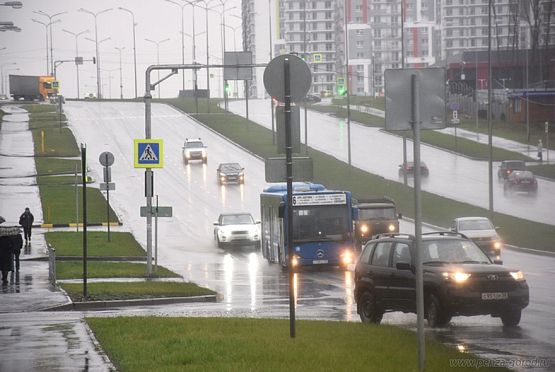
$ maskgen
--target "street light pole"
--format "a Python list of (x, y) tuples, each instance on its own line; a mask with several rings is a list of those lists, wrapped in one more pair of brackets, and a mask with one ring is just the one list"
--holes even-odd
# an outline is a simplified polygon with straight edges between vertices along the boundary
[(97, 18), (99, 15), (107, 12), (112, 10), (112, 8), (105, 9), (101, 11), (95, 13), (90, 11), (80, 7), (79, 11), (86, 13), (94, 17), (95, 31), (95, 41), (96, 53), (97, 75), (97, 99), (102, 99), (102, 91), (100, 82), (101, 76), (100, 60), (99, 49), (98, 35)]
[(347, 101), (347, 137), (348, 143), (348, 164), (351, 165), (351, 123), (350, 100), (350, 88), (349, 66), (349, 60), (348, 37), (348, 32), (347, 9), (347, 3), (345, 0), (344, 11), (345, 35), (345, 82), (347, 85), (346, 93)]
[[(83, 34), (87, 33), (90, 31), (88, 29), (80, 32), (79, 33), (75, 33), (65, 29), (61, 30), (75, 37), (75, 41), (76, 59), (79, 55), (78, 42), (78, 37)], [(81, 98), (80, 97), (79, 70), (79, 65), (76, 60), (75, 65), (76, 63), (76, 68), (77, 88), (77, 99)]]
[(116, 51), (117, 49), (119, 53), (119, 63), (120, 81), (120, 99), (123, 100), (123, 89), (122, 70), (122, 53), (125, 48), (126, 47), (115, 47)]
[[(150, 39), (145, 38), (144, 40), (155, 44), (156, 45), (157, 53), (157, 65), (160, 65), (159, 54), (159, 45), (163, 43), (170, 40), (170, 38), (167, 38), (159, 41), (155, 41)], [(160, 85), (162, 84), (157, 84), (158, 86), (158, 97), (160, 100)], [(159, 76), (160, 70), (158, 70), (158, 81), (160, 81), (160, 74)]]
[[(52, 73), (54, 69), (53, 49), (52, 30), (52, 24), (54, 24), (53, 19), (55, 17), (67, 13), (67, 11), (56, 13), (52, 15), (50, 15), (45, 12), (41, 10), (37, 10), (39, 11), (32, 11), (36, 14), (44, 16), (48, 18), (49, 18), (49, 24), (50, 28), (49, 32), (50, 42), (50, 72)], [(56, 20), (59, 21), (61, 20)]]
[(128, 9), (123, 7), (120, 7), (117, 9), (127, 12), (132, 15), (133, 33), (133, 45), (134, 63), (134, 67), (135, 89), (135, 98), (138, 98), (137, 75), (137, 67), (136, 46), (136, 32), (135, 34), (137, 22), (136, 24), (134, 14), (131, 10)]
[(46, 75), (50, 75), (50, 71), (49, 54), (49, 47), (48, 32), (48, 28), (50, 24), (49, 22), (48, 24), (41, 21), (35, 20), (37, 19), (32, 19), (33, 22), (43, 25), (45, 27), (46, 41), (46, 48), (45, 46), (46, 54), (46, 67), (47, 67), (46, 71)]
[[(181, 8), (181, 44), (182, 60), (182, 64), (185, 64), (185, 54), (184, 49), (185, 51), (184, 37), (185, 33), (184, 32), (184, 10), (185, 6), (189, 5), (188, 3), (184, 4), (181, 4), (171, 0), (165, 0), (168, 2), (176, 5)], [(185, 70), (183, 70), (182, 73), (182, 90), (185, 91)]]

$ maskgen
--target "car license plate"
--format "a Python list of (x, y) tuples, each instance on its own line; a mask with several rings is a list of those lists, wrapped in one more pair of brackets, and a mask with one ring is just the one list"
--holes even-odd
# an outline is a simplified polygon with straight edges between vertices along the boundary
[(495, 292), (491, 293), (482, 293), (481, 296), (482, 300), (503, 300), (508, 299), (508, 293), (506, 292)]
[(313, 264), (327, 264), (328, 262), (328, 260), (313, 260)]

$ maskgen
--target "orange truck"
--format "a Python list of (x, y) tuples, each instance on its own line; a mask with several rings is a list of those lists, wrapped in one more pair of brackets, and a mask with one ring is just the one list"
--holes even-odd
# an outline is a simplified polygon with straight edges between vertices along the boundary
[(58, 95), (59, 85), (55, 78), (51, 76), (36, 76), (14, 75), (9, 75), (10, 94), (14, 100), (19, 100), (23, 98), (26, 101), (32, 101), (36, 100), (45, 101)]

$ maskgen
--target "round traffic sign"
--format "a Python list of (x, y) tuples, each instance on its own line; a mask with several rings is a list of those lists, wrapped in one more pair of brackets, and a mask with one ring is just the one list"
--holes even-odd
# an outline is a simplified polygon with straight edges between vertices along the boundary
[(309, 90), (311, 85), (311, 73), (307, 64), (298, 56), (290, 54), (285, 54), (273, 58), (267, 66), (264, 71), (263, 79), (265, 88), (271, 96), (281, 102), (285, 102), (285, 76), (284, 69), (285, 61), (289, 60), (290, 82), (290, 93), (292, 102), (296, 102), (300, 101), (305, 97)]
[(110, 152), (104, 152), (100, 154), (99, 158), (99, 162), (104, 166), (111, 166), (114, 162), (114, 155)]

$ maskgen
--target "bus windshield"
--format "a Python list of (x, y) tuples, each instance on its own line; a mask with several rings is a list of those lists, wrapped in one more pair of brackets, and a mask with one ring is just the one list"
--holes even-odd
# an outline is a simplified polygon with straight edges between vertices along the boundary
[(323, 206), (309, 206), (295, 207), (293, 210), (293, 219), (294, 223), (293, 232), (293, 236), (294, 240), (299, 241), (331, 240), (338, 241), (346, 239), (349, 232), (347, 210), (344, 205), (327, 205)]

